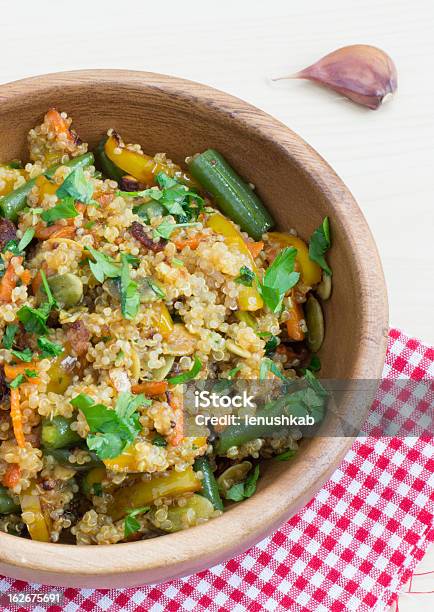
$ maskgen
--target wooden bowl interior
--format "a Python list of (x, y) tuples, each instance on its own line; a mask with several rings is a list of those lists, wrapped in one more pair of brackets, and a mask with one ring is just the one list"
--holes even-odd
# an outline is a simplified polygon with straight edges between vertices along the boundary
[[(127, 142), (139, 142), (147, 153), (166, 152), (174, 161), (183, 164), (186, 156), (212, 147), (220, 151), (245, 179), (253, 183), (282, 230), (294, 228), (307, 240), (325, 215), (330, 215), (333, 243), (329, 258), (333, 273), (333, 296), (325, 305), (326, 338), (320, 353), (325, 378), (379, 377), (384, 356), (384, 330), (387, 326), (386, 301), (381, 268), (373, 242), (363, 217), (345, 187), (323, 160), (287, 128), (245, 103), (203, 86), (156, 75), (110, 71), (84, 72), (42, 77), (3, 87), (2, 107), (0, 111), (0, 161), (18, 157), (27, 161), (26, 133), (30, 128), (40, 123), (48, 107), (53, 106), (69, 114), (80, 137), (93, 147), (109, 127), (114, 127)], [(274, 505), (278, 512), (288, 515), (311, 496), (338, 462), (349, 444), (348, 440), (313, 440), (305, 443), (306, 450), (290, 463), (270, 462), (264, 469), (259, 493), (241, 507), (236, 507), (206, 529), (220, 532), (220, 539), (226, 537), (218, 523), (233, 514), (235, 521), (250, 516), (253, 525), (261, 504)], [(192, 529), (190, 535), (185, 533), (163, 538), (164, 545), (153, 540), (136, 544), (143, 550), (157, 550), (154, 560), (158, 566), (158, 554), (170, 540), (175, 546), (196, 539)], [(263, 520), (270, 527), (275, 519), (267, 518), (265, 511)], [(197, 569), (197, 565), (190, 564), (189, 569)]]

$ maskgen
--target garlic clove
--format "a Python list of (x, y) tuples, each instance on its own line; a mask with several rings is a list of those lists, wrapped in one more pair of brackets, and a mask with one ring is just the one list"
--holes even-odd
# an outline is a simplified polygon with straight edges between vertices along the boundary
[(379, 48), (367, 45), (352, 45), (337, 49), (325, 56), (315, 63), (294, 75), (280, 78), (298, 78), (310, 80), (332, 89), (357, 103), (374, 110), (378, 108), (394, 94), (397, 88), (397, 72), (395, 64), (388, 54)]

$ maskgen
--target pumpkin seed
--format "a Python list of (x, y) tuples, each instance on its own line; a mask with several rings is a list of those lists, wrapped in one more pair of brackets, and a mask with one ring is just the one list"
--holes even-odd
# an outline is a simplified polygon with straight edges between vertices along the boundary
[(313, 352), (317, 352), (320, 348), (324, 339), (324, 319), (322, 309), (320, 304), (316, 298), (312, 296), (310, 296), (307, 301), (305, 306), (306, 322), (308, 330), (307, 337), (307, 344), (309, 349)]

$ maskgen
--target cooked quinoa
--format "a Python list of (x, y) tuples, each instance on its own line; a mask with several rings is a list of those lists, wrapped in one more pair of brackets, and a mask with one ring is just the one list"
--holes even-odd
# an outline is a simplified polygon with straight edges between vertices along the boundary
[[(0, 164), (0, 320), (0, 530), (36, 540), (77, 544), (105, 544), (153, 537), (197, 525), (220, 515), (225, 508), (253, 494), (259, 474), (259, 460), (294, 453), (302, 434), (298, 428), (286, 428), (229, 445), (217, 428), (194, 436), (184, 428), (183, 384), (190, 380), (292, 380), (319, 368), (315, 353), (321, 342), (321, 311), (314, 290), (326, 300), (331, 288), (324, 255), (308, 257), (308, 247), (295, 233), (266, 232), (256, 240), (219, 210), (220, 201), (195, 175), (173, 163), (163, 152), (148, 157), (139, 144), (127, 144), (110, 128), (93, 156), (72, 128), (67, 115), (50, 108), (42, 123), (28, 133), (29, 161), (24, 165), (16, 161)], [(277, 282), (270, 271), (277, 262), (285, 268)], [(323, 239), (329, 242), (328, 225), (322, 225)]]

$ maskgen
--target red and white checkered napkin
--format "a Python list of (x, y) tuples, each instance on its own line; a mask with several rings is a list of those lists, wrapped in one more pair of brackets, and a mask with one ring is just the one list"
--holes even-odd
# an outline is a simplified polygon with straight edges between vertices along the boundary
[[(152, 612), (186, 610), (212, 611), (277, 610), (334, 612), (384, 610), (393, 600), (401, 585), (407, 581), (415, 565), (422, 557), (428, 542), (434, 540), (434, 439), (427, 438), (361, 438), (356, 441), (341, 465), (312, 501), (278, 531), (243, 554), (223, 564), (189, 577), (154, 586), (122, 590), (94, 590), (64, 589), (65, 601), (62, 609), (66, 612), (80, 610), (93, 611), (148, 610)], [(404, 376), (416, 380), (434, 377), (434, 348), (429, 348), (391, 329), (384, 378), (393, 379)], [(38, 586), (0, 577), (0, 593), (15, 590), (35, 590)], [(387, 386), (379, 392), (373, 410), (391, 409), (390, 390)], [(59, 612), (61, 608), (52, 605), (49, 612)]]

